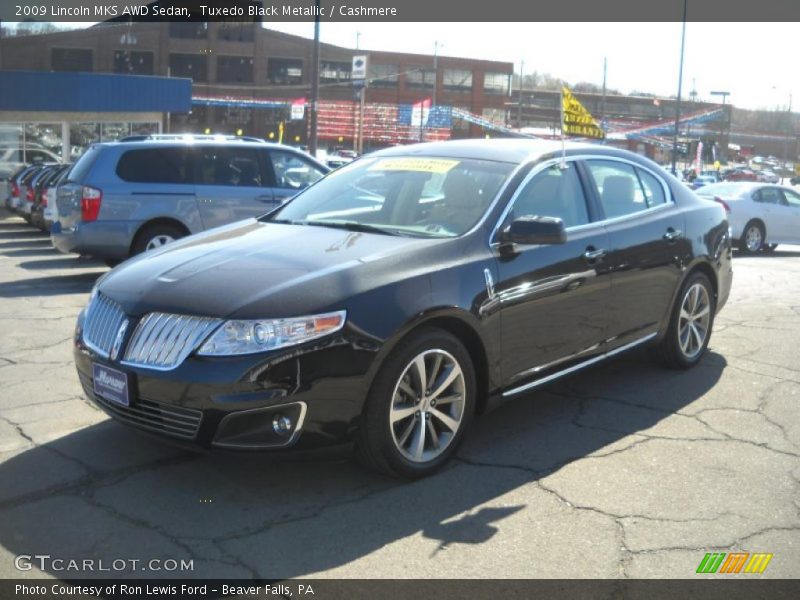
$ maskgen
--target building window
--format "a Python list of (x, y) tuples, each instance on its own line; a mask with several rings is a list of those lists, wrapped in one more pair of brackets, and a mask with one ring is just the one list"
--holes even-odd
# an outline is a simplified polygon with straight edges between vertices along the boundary
[(118, 50), (114, 52), (114, 72), (124, 74), (153, 75), (154, 56), (153, 52), (139, 51)]
[(191, 78), (197, 82), (203, 82), (207, 81), (207, 61), (206, 56), (192, 54), (170, 54), (170, 74), (174, 77), (186, 77)]
[(436, 77), (435, 78), (436, 72), (432, 69), (424, 69), (411, 67), (406, 74), (406, 87), (415, 88), (428, 88), (432, 89), (434, 85)]
[(320, 80), (323, 82), (330, 82), (349, 81), (351, 78), (351, 63), (344, 62), (325, 61), (321, 63), (320, 74)]
[(472, 88), (472, 71), (459, 69), (445, 69), (443, 72), (443, 85), (444, 89), (454, 91), (470, 91)]
[(283, 85), (298, 85), (302, 83), (303, 67), (303, 59), (269, 58), (267, 64), (267, 79), (270, 84)]
[(222, 22), (219, 26), (217, 34), (218, 39), (226, 41), (241, 42), (253, 42), (255, 38), (255, 23), (236, 23)]
[(506, 73), (496, 73), (486, 72), (484, 79), (484, 92), (491, 94), (501, 94), (505, 95), (510, 94), (511, 75)]
[(381, 64), (369, 64), (369, 84), (374, 87), (397, 87), (398, 81), (399, 65)]
[(79, 72), (77, 71), (90, 72), (93, 70), (93, 53), (91, 49), (55, 48), (51, 49), (51, 69), (54, 71), (60, 71)]
[(171, 38), (194, 39), (206, 39), (208, 35), (208, 22), (193, 22), (171, 21), (169, 24), (169, 33)]
[(240, 56), (219, 56), (217, 59), (217, 81), (223, 83), (253, 83), (253, 58)]

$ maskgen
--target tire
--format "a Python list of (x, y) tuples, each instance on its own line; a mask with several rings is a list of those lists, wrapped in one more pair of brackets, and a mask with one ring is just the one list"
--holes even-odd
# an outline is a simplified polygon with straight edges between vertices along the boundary
[[(477, 389), (475, 372), (470, 356), (463, 344), (454, 336), (443, 330), (425, 327), (416, 331), (400, 342), (381, 366), (369, 393), (361, 417), (356, 439), (358, 457), (366, 466), (396, 477), (416, 479), (431, 475), (451, 459), (462, 441), (474, 415)], [(433, 377), (440, 389), (438, 395), (429, 381), (422, 387), (433, 392), (430, 396), (420, 395), (420, 382), (418, 364), (425, 364), (426, 379)], [(460, 369), (460, 374), (455, 374), (449, 384), (445, 383), (455, 371), (455, 365)]]
[(779, 244), (765, 244), (763, 247), (762, 251), (765, 253), (770, 254), (774, 253), (778, 245)]
[[(699, 272), (695, 272), (688, 277), (682, 286), (672, 310), (669, 325), (664, 336), (654, 349), (655, 357), (665, 366), (676, 369), (687, 369), (696, 365), (705, 354), (712, 332), (716, 305), (711, 283), (707, 276)], [(700, 295), (696, 297), (700, 304), (694, 306), (692, 294), (696, 292)], [(692, 315), (691, 322), (686, 322), (685, 313)], [(704, 332), (702, 339), (698, 344), (698, 335)], [(707, 317), (699, 316), (703, 314)]]
[(187, 235), (184, 231), (174, 226), (163, 224), (157, 224), (148, 226), (138, 233), (132, 246), (131, 254), (136, 255), (164, 244), (178, 239)]
[(763, 225), (756, 221), (749, 221), (746, 225), (739, 243), (739, 249), (743, 252), (749, 254), (756, 254), (763, 248), (766, 237)]

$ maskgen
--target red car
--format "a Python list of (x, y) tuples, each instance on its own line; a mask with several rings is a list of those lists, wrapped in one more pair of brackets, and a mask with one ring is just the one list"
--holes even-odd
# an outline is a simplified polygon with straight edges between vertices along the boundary
[(743, 168), (738, 168), (729, 173), (725, 178), (728, 181), (758, 181), (758, 177), (757, 173), (749, 169)]

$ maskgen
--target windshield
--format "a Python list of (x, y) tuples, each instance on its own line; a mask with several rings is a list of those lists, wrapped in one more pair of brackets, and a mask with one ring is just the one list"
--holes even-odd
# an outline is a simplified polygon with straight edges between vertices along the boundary
[(503, 183), (514, 168), (515, 164), (469, 159), (413, 156), (361, 159), (332, 173), (299, 195), (283, 208), (267, 217), (270, 221), (330, 226), (344, 226), (392, 234), (433, 237), (453, 237), (463, 234), (474, 226), (485, 212)]

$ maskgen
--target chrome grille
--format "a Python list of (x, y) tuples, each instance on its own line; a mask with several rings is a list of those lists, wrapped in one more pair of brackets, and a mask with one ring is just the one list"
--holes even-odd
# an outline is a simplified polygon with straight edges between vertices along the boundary
[(189, 354), (194, 351), (213, 329), (223, 322), (219, 319), (162, 313), (149, 313), (139, 323), (129, 343), (122, 364), (165, 370), (174, 368), (184, 361)]
[(202, 411), (178, 406), (164, 404), (141, 398), (136, 399), (131, 406), (122, 406), (109, 401), (93, 393), (92, 379), (86, 375), (80, 373), (80, 380), (87, 396), (98, 404), (110, 415), (126, 423), (139, 428), (160, 433), (181, 439), (195, 439), (202, 419)]
[(126, 316), (119, 304), (102, 294), (98, 292), (88, 305), (83, 327), (83, 341), (91, 349), (106, 358), (110, 356), (115, 339), (121, 327), (126, 320)]

